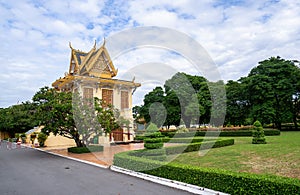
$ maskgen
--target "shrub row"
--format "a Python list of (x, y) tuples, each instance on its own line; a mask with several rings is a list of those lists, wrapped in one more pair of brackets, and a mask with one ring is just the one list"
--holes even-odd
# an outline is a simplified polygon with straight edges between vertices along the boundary
[[(168, 137), (158, 138), (156, 139), (162, 139), (162, 140), (165, 144), (166, 142), (173, 143), (193, 143), (200, 142), (204, 141), (204, 138), (202, 137), (189, 137), (177, 138), (177, 135), (175, 139), (174, 137), (172, 138)], [(143, 141), (150, 139), (146, 136), (137, 136), (136, 135), (135, 140), (145, 140)]]
[(232, 145), (234, 144), (234, 139), (224, 139), (222, 140), (210, 141), (195, 143), (181, 145), (175, 146), (165, 147), (167, 155), (174, 154), (178, 154), (188, 152), (203, 150), (211, 148), (217, 148)]
[(166, 149), (164, 148), (156, 148), (154, 149), (150, 149), (152, 150), (146, 149), (133, 151), (129, 153), (129, 155), (139, 157), (155, 160), (163, 161), (166, 160), (167, 156), (166, 153)]
[(68, 152), (75, 153), (79, 153), (77, 154), (83, 153), (98, 152), (104, 151), (103, 150), (103, 146), (90, 146), (86, 147), (72, 147), (68, 148)]
[(163, 142), (159, 142), (161, 143), (144, 143), (144, 147), (148, 149), (158, 149), (163, 147)]
[[(240, 130), (238, 131), (203, 131), (189, 132), (183, 133), (169, 132), (165, 132), (161, 131), (162, 135), (169, 137), (174, 137), (172, 136), (176, 135), (176, 137), (185, 137), (202, 136), (206, 136), (206, 132), (208, 136), (209, 135), (215, 136), (217, 135), (221, 137), (242, 136), (247, 136), (251, 137), (253, 132), (252, 130)], [(280, 135), (280, 131), (278, 130), (264, 130), (266, 136), (271, 136)]]
[(185, 138), (174, 138), (164, 137), (163, 140), (163, 142), (174, 143), (195, 143), (205, 141), (203, 137), (199, 137)]
[(144, 138), (144, 143), (159, 143), (163, 141), (162, 138), (146, 138), (145, 140)]
[(207, 168), (193, 166), (181, 164), (169, 163), (146, 159), (129, 155), (130, 151), (116, 154), (115, 153), (113, 165), (117, 166), (135, 171), (139, 171), (144, 173), (187, 183), (232, 194), (299, 194), (300, 190), (300, 180), (289, 178), (285, 178), (277, 176), (261, 175), (246, 173), (237, 173), (224, 170)]
[(211, 141), (195, 143), (179, 145), (177, 146), (171, 146), (160, 149), (150, 150), (145, 149), (139, 150), (131, 151), (128, 155), (140, 157), (155, 156), (162, 154), (172, 155), (173, 154), (178, 154), (188, 152), (203, 150), (210, 148), (215, 148), (227, 146), (235, 144), (234, 143), (234, 139), (223, 139), (221, 140)]

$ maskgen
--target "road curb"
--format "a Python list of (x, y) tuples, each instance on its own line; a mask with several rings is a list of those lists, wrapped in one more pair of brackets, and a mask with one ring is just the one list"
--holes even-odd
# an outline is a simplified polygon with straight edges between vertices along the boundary
[(126, 169), (112, 165), (110, 168), (113, 172), (114, 171), (132, 176), (139, 178), (156, 183), (174, 188), (189, 192), (196, 194), (207, 195), (228, 195), (228, 194), (221, 192), (205, 188), (194, 185), (189, 184), (177, 181), (159, 177), (142, 173)]

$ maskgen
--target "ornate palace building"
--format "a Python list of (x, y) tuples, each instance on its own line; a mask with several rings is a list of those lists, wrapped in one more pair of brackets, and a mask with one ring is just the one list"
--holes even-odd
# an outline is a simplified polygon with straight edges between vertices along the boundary
[[(118, 74), (118, 70), (115, 68), (104, 43), (100, 48), (96, 49), (96, 43), (89, 52), (84, 52), (73, 48), (70, 43), (71, 53), (70, 64), (68, 73), (62, 78), (60, 78), (51, 84), (56, 89), (60, 91), (67, 91), (78, 92), (85, 98), (90, 98), (97, 97), (107, 103), (112, 105), (120, 111), (120, 115), (131, 121), (131, 128), (133, 123), (132, 112), (132, 93), (142, 84), (134, 82), (134, 78), (132, 81), (127, 81), (113, 78)], [(132, 128), (129, 130), (125, 128), (123, 133), (119, 132), (114, 132), (111, 136), (111, 141), (114, 137), (114, 141), (128, 141), (133, 139), (132, 132)]]

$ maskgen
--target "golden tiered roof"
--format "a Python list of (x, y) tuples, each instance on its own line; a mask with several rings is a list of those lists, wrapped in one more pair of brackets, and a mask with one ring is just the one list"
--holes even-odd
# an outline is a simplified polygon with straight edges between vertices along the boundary
[(79, 50), (74, 49), (70, 43), (71, 53), (71, 58), (70, 63), (69, 74), (72, 74), (84, 76), (92, 76), (104, 78), (111, 78), (117, 75), (117, 71), (114, 66), (106, 48), (105, 47), (105, 41), (104, 44), (98, 49), (96, 49), (96, 41), (94, 46), (90, 51), (86, 53)]
[(114, 66), (113, 63), (105, 46), (105, 40), (103, 44), (99, 49), (96, 49), (96, 41), (93, 47), (89, 52), (84, 52), (73, 48), (70, 42), (71, 53), (71, 57), (70, 62), (69, 71), (64, 78), (60, 78), (53, 82), (52, 86), (59, 90), (69, 90), (72, 88), (72, 84), (74, 80), (87, 81), (91, 81), (99, 83), (115, 84), (124, 85), (130, 87), (138, 87), (142, 85), (139, 83), (134, 83), (134, 81), (128, 81), (113, 79), (112, 78), (116, 76), (118, 71)]

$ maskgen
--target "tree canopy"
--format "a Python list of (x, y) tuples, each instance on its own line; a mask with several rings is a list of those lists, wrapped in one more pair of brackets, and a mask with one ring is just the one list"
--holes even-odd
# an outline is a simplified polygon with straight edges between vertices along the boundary
[(38, 118), (40, 121), (40, 125), (44, 125), (42, 132), (48, 135), (52, 132), (55, 135), (60, 135), (74, 140), (77, 146), (80, 147), (88, 145), (92, 136), (96, 136), (103, 132), (108, 133), (117, 128), (118, 128), (112, 105), (107, 105), (103, 106), (102, 101), (98, 99), (84, 99), (77, 93), (72, 94), (71, 92), (57, 92), (54, 88), (44, 87), (34, 95), (33, 100), (38, 106)]
[[(225, 94), (223, 81), (211, 82), (201, 76), (194, 76), (183, 73), (177, 73), (165, 82), (164, 89), (161, 87), (157, 87), (144, 96), (144, 104), (135, 108), (135, 116), (144, 117), (146, 122), (150, 122), (149, 107), (153, 103), (158, 102), (164, 105), (167, 115), (164, 125), (168, 127), (172, 125), (178, 126), (181, 122), (189, 128), (191, 123), (199, 124), (216, 123), (214, 125), (219, 125), (223, 123), (222, 118), (226, 113), (225, 123), (229, 125), (249, 125), (258, 120), (265, 124), (273, 124), (280, 130), (283, 123), (294, 123), (294, 126), (297, 130), (300, 113), (300, 69), (295, 65), (295, 61), (287, 60), (277, 57), (272, 57), (258, 63), (258, 65), (251, 70), (247, 77), (243, 77), (236, 81), (230, 80), (225, 84), (226, 93), (226, 97), (219, 94)], [(226, 104), (226, 111), (224, 108)]]
[(14, 105), (7, 108), (0, 108), (0, 129), (1, 131), (5, 131), (7, 132), (13, 137), (15, 133), (23, 133), (31, 129), (38, 124), (34, 117), (36, 109), (36, 105), (35, 104), (28, 101), (20, 104)]
[(260, 62), (258, 66), (252, 69), (247, 77), (240, 80), (246, 85), (245, 93), (247, 94), (249, 102), (251, 106), (250, 115), (253, 121), (258, 120), (265, 124), (274, 123), (278, 129), (281, 129), (281, 124), (283, 123), (294, 122), (296, 129), (297, 127), (297, 119), (299, 112), (299, 108), (297, 111), (297, 104), (299, 97), (299, 91), (300, 69), (295, 65), (293, 61), (283, 59), (279, 57), (272, 57), (268, 59)]
[[(201, 76), (187, 74), (178, 72), (165, 82), (164, 87), (157, 86), (144, 97), (143, 105), (133, 107), (133, 114), (136, 122), (142, 119), (148, 123), (152, 122), (159, 126), (167, 126), (185, 124), (186, 128), (196, 124), (205, 124), (218, 125), (222, 124), (222, 118), (226, 113), (225, 124), (232, 125), (247, 125), (259, 120), (263, 124), (274, 124), (277, 128), (281, 129), (283, 123), (292, 123), (297, 130), (300, 113), (300, 68), (295, 65), (296, 60), (286, 60), (279, 57), (272, 57), (258, 63), (247, 76), (235, 81), (230, 80), (225, 84), (226, 98), (224, 94), (224, 85), (223, 81), (212, 82)], [(43, 87), (32, 98), (33, 102), (28, 101), (5, 108), (0, 108), (0, 131), (6, 131), (12, 136), (16, 133), (23, 133), (38, 125), (45, 125), (43, 132), (47, 134), (51, 132), (56, 135), (61, 135), (75, 140), (78, 146), (88, 144), (91, 136), (96, 136), (103, 132), (107, 133), (129, 122), (119, 117), (117, 109), (110, 105), (103, 105), (100, 99), (85, 100), (77, 94), (65, 92), (58, 92), (51, 88)], [(227, 104), (226, 111), (223, 107)]]

